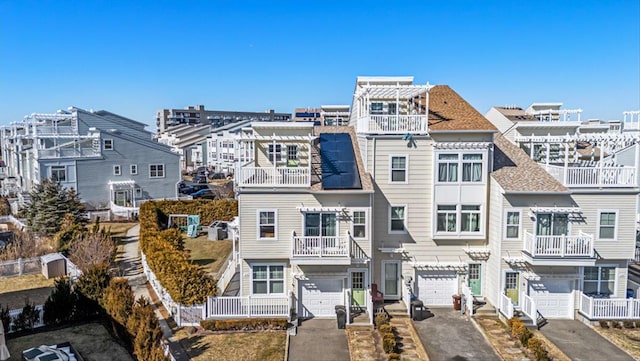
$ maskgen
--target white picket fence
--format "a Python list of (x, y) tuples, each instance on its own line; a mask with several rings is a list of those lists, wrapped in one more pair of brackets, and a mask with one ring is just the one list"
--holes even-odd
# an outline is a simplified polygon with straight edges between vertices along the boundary
[[(14, 322), (16, 317), (22, 313), (23, 309), (21, 308), (19, 309), (13, 309), (9, 311), (9, 315), (11, 320), (9, 326), (9, 333), (17, 331), (15, 328), (15, 324)], [(43, 305), (36, 305), (35, 308), (37, 312), (38, 310), (38, 318), (32, 327), (36, 328), (45, 326), (45, 324), (43, 318)]]
[(598, 320), (602, 319), (611, 320), (636, 320), (640, 319), (640, 299), (630, 298), (594, 298), (581, 293), (580, 298), (579, 312), (591, 320)]
[(514, 307), (512, 302), (511, 299), (504, 294), (500, 294), (500, 302), (499, 309), (502, 314), (508, 319), (509, 319), (513, 318), (514, 312)]
[(462, 284), (462, 293), (464, 302), (465, 303), (461, 306), (464, 307), (465, 313), (470, 316), (473, 316), (474, 312), (473, 303), (473, 295), (471, 289), (466, 284)]
[(0, 262), (0, 278), (17, 276), (34, 274), (38, 274), (42, 272), (41, 265), (40, 257), (35, 257), (31, 258), (21, 259)]
[(290, 296), (284, 295), (276, 296), (248, 296), (226, 297), (209, 297), (207, 304), (207, 318), (223, 318), (254, 317), (288, 317), (290, 313)]

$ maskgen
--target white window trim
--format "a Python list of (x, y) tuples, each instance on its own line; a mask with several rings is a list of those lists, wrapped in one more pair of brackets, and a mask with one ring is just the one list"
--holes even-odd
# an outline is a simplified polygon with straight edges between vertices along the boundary
[(64, 168), (65, 180), (62, 181), (58, 180), (58, 182), (60, 182), (64, 183), (72, 181), (68, 179), (68, 169), (67, 165), (50, 165), (48, 171), (49, 180), (50, 179), (52, 179), (53, 171), (53, 167), (60, 167)]
[[(390, 204), (388, 208), (388, 233), (391, 234), (407, 234), (408, 232), (408, 225), (407, 227), (408, 219), (408, 205), (406, 204)], [(391, 229), (392, 221), (392, 208), (394, 208), (395, 207), (404, 207), (404, 230), (402, 231), (393, 230)]]
[[(598, 215), (597, 220), (596, 239), (604, 241), (617, 241), (618, 239), (619, 210), (615, 209), (598, 209), (597, 214)], [(602, 213), (614, 213), (615, 215), (614, 234), (614, 238), (600, 238), (601, 217)]]
[[(352, 210), (351, 208), (352, 218), (350, 224), (351, 222), (351, 236), (355, 239), (367, 239), (369, 236), (369, 214), (368, 209), (364, 208), (353, 208)], [(355, 226), (354, 222), (353, 213), (356, 212), (364, 212), (365, 216), (365, 221), (364, 225), (365, 231), (365, 237), (357, 237), (355, 236), (354, 227)]]
[[(482, 204), (468, 204), (470, 203), (464, 204), (462, 203), (457, 205), (456, 210), (457, 208), (457, 222), (458, 220), (457, 228), (460, 235), (478, 235), (483, 234), (483, 219), (482, 219), (484, 208)], [(463, 212), (471, 214), (478, 214), (479, 218), (478, 227), (479, 231), (462, 231), (462, 218)], [(461, 206), (477, 206), (480, 208), (476, 211), (463, 211)]]
[[(137, 164), (131, 164), (130, 167), (130, 174), (133, 175), (137, 175), (138, 173), (138, 168)], [(135, 168), (135, 173), (134, 171)]]
[(122, 174), (122, 169), (121, 165), (113, 165), (113, 174), (116, 176), (121, 176)]
[[(503, 217), (503, 239), (506, 240), (521, 240), (522, 238), (522, 209), (509, 208), (504, 210)], [(507, 225), (508, 213), (519, 213), (518, 236), (519, 237), (508, 237), (507, 234)]]
[(141, 187), (137, 187), (135, 188), (134, 197), (139, 198), (141, 198), (143, 196), (142, 189)]
[[(455, 184), (464, 185), (484, 185), (487, 181), (488, 158), (489, 156), (486, 151), (461, 149), (448, 149), (434, 152), (434, 169), (433, 174), (434, 180), (434, 184), (438, 184), (451, 185)], [(457, 154), (458, 156), (457, 162), (458, 166), (457, 173), (457, 181), (453, 182), (443, 181), (439, 181), (439, 166), (440, 160), (438, 156), (442, 154)], [(480, 181), (463, 181), (463, 172), (464, 156), (469, 154), (480, 154), (482, 157), (482, 172)], [(445, 161), (448, 163), (453, 163), (453, 161)]]
[[(105, 138), (107, 139), (103, 139), (103, 150), (114, 150), (114, 143), (112, 138)], [(106, 145), (107, 141), (109, 141), (111, 145), (108, 149)]]
[[(407, 154), (390, 154), (389, 156), (389, 160), (388, 183), (391, 184), (408, 184), (409, 174), (408, 172), (409, 168), (409, 155)], [(405, 180), (403, 181), (393, 181), (392, 178), (392, 172), (393, 170), (392, 165), (392, 161), (393, 157), (401, 157), (405, 158), (405, 170), (404, 168), (405, 176)]]
[[(435, 205), (434, 216), (433, 230), (435, 235), (449, 236), (458, 235), (460, 234), (460, 204), (453, 204), (444, 202), (444, 203)], [(438, 214), (439, 216), (438, 206), (455, 206), (456, 220), (455, 224), (456, 228), (455, 232), (443, 231), (438, 231)], [(450, 213), (448, 212), (452, 212), (448, 210), (444, 212)]]
[[(149, 168), (148, 166), (149, 172), (149, 178), (165, 178), (166, 174), (165, 164), (163, 163), (159, 163), (155, 164), (149, 164)], [(163, 176), (152, 176), (151, 173), (151, 167), (154, 166), (158, 166), (161, 165), (163, 170), (162, 175)], [(157, 169), (156, 172), (157, 174)]]
[[(485, 224), (486, 220), (482, 217), (486, 217), (485, 204), (471, 203), (458, 203), (454, 204), (445, 202), (446, 203), (435, 204), (433, 223), (433, 232), (434, 236), (481, 236), (485, 234)], [(438, 206), (455, 206), (456, 220), (456, 232), (439, 231), (437, 230), (438, 214), (439, 216)], [(479, 231), (476, 232), (472, 231), (462, 231), (462, 206), (479, 206), (479, 211), (470, 212), (479, 214)], [(449, 213), (453, 211), (445, 211)]]
[[(600, 268), (614, 268), (614, 291), (611, 296), (615, 298), (618, 293), (619, 281), (618, 283), (619, 270), (619, 266), (615, 264), (597, 264), (599, 265), (589, 266), (590, 267), (598, 267), (598, 275), (600, 275)], [(579, 288), (582, 293), (584, 290), (584, 268), (587, 266), (581, 266), (579, 271), (580, 273)], [(598, 283), (602, 282), (599, 278)]]
[[(282, 295), (286, 295), (288, 291), (287, 282), (287, 268), (285, 263), (252, 263), (248, 266), (250, 266), (250, 294), (254, 295), (253, 291), (255, 290), (253, 284), (254, 280), (253, 275), (253, 266), (268, 266), (267, 275), (267, 294), (257, 293), (255, 295), (266, 296), (274, 295), (278, 296)], [(269, 290), (270, 280), (269, 276), (270, 266), (283, 266), (283, 293), (270, 293)]]
[[(271, 241), (279, 239), (278, 238), (278, 210), (276, 209), (257, 209), (256, 214), (256, 239), (259, 240), (267, 240)], [(263, 212), (274, 212), (274, 237), (260, 237), (260, 213)]]

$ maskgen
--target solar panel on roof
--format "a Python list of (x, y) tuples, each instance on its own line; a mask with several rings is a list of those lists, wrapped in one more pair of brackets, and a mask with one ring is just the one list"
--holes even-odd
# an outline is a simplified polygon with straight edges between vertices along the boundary
[(322, 184), (324, 189), (361, 189), (361, 184), (354, 152), (350, 135), (347, 133), (322, 133), (320, 136), (320, 150), (322, 170)]

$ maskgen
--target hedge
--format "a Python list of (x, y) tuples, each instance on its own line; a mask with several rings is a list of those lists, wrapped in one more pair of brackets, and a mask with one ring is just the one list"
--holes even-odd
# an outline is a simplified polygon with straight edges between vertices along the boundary
[(196, 214), (200, 215), (201, 224), (208, 224), (215, 220), (222, 220), (231, 221), (237, 214), (237, 201), (233, 200), (189, 200), (187, 201), (152, 201), (144, 203), (140, 209), (140, 242), (142, 250), (146, 254), (147, 263), (162, 285), (168, 292), (174, 301), (184, 305), (203, 304), (208, 297), (216, 294), (216, 281), (197, 265), (192, 263), (172, 236), (171, 232), (161, 232), (166, 227), (169, 214)]
[(244, 319), (218, 320), (209, 319), (201, 321), (201, 325), (204, 329), (212, 331), (243, 331), (266, 330), (286, 330), (288, 327), (288, 323), (287, 319), (277, 318), (248, 318)]

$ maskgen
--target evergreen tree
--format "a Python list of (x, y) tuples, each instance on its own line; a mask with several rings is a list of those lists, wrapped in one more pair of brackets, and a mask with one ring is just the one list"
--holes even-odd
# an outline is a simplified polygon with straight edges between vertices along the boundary
[(72, 320), (74, 310), (76, 303), (76, 295), (72, 290), (72, 284), (69, 278), (59, 278), (61, 279), (56, 279), (54, 288), (43, 307), (44, 315), (43, 315), (45, 324), (50, 325), (56, 325), (66, 323)]

